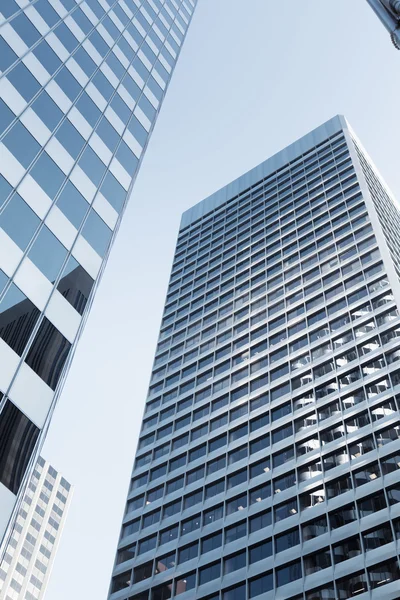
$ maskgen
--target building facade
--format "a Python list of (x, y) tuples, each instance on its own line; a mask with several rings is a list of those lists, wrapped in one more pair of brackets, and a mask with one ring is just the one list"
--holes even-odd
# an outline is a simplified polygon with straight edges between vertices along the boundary
[(41, 600), (44, 596), (48, 579), (50, 575), (52, 566), (67, 514), (72, 495), (72, 489), (69, 483), (47, 462), (43, 458), (39, 457), (25, 493), (12, 533), (7, 545), (3, 561), (0, 570), (0, 600)]
[(0, 506), (0, 543), (3, 548), (18, 510), (18, 502), (35, 463), (57, 399), (107, 258), (194, 11), (195, 0), (12, 0), (1, 0), (0, 5)]
[(183, 214), (154, 365), (111, 584), (110, 600), (164, 600), (170, 598), (216, 600), (297, 600), (394, 599), (399, 597), (400, 503), (400, 271), (400, 210), (343, 117), (337, 116)]

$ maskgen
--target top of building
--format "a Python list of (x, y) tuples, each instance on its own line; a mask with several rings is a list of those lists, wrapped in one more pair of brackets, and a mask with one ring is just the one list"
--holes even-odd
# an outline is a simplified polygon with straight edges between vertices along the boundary
[(323, 142), (337, 133), (348, 128), (348, 124), (344, 116), (337, 115), (264, 161), (260, 164), (198, 203), (183, 213), (181, 220), (180, 229), (182, 230), (200, 218), (204, 217), (206, 214), (222, 205), (242, 192), (286, 165)]

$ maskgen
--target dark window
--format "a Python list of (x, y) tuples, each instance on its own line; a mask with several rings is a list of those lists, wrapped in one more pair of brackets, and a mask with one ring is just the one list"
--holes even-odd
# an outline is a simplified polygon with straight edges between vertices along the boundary
[(367, 580), (366, 576), (364, 572), (361, 572), (352, 576), (337, 580), (337, 589), (339, 598), (353, 598), (353, 596), (360, 594), (368, 590)]
[(71, 344), (54, 326), (47, 318), (44, 318), (35, 337), (25, 360), (28, 365), (54, 390), (57, 384), (69, 352)]
[(230, 573), (240, 569), (246, 566), (246, 550), (238, 552), (224, 559), (224, 574)]
[(76, 309), (78, 313), (82, 315), (94, 283), (94, 281), (78, 262), (71, 256), (68, 261), (63, 271), (57, 287), (58, 290), (71, 305)]
[(400, 571), (399, 566), (397, 560), (389, 560), (382, 563), (374, 566), (368, 569), (368, 573), (370, 582), (372, 589), (375, 589), (389, 583), (393, 581), (399, 580), (400, 576)]
[(205, 584), (212, 580), (220, 578), (221, 574), (221, 567), (220, 562), (218, 562), (203, 568), (199, 570), (199, 585)]
[(12, 493), (17, 494), (36, 443), (39, 433), (39, 429), (15, 406), (8, 400), (0, 414), (0, 480)]
[(196, 542), (192, 544), (180, 549), (179, 551), (178, 558), (178, 564), (180, 564), (192, 559), (197, 558), (198, 554), (198, 543), (196, 540)]
[(223, 594), (223, 600), (244, 600), (242, 599), (246, 597), (246, 588), (245, 584), (242, 584), (229, 589), (224, 591)]
[(39, 317), (40, 311), (14, 284), (12, 284), (0, 304), (0, 337), (20, 356), (21, 356)]
[(190, 590), (194, 589), (196, 584), (196, 576), (195, 572), (190, 574), (186, 575), (179, 579), (175, 580), (175, 596)]
[(335, 564), (337, 564), (353, 557), (358, 556), (361, 552), (361, 546), (359, 537), (358, 535), (353, 537), (348, 538), (342, 542), (337, 544), (333, 546), (333, 555)]
[(302, 577), (301, 561), (296, 561), (289, 565), (276, 570), (277, 587), (290, 583)]
[(272, 515), (270, 510), (260, 513), (253, 517), (249, 518), (250, 533), (253, 533), (271, 525), (272, 521)]
[(167, 570), (172, 568), (176, 565), (175, 556), (175, 551), (173, 552), (160, 558), (156, 558), (156, 562), (155, 571), (156, 574), (161, 573)]
[(152, 561), (145, 563), (135, 568), (134, 567), (133, 580), (136, 584), (137, 583), (149, 578), (152, 576)]
[(167, 600), (171, 598), (172, 594), (172, 582), (170, 582), (156, 588), (152, 590), (152, 600)]
[(284, 534), (280, 535), (275, 538), (275, 552), (278, 553), (293, 547), (299, 544), (300, 542), (299, 530), (296, 528)]
[(126, 588), (130, 587), (131, 583), (131, 571), (128, 571), (124, 573), (117, 576), (112, 579), (112, 583), (111, 590), (112, 593), (117, 592)]
[(273, 577), (272, 572), (250, 581), (249, 586), (249, 598), (253, 598), (270, 591), (273, 589)]
[(250, 564), (251, 564), (264, 559), (272, 555), (272, 540), (268, 540), (250, 548), (249, 553), (249, 560)]
[(222, 533), (220, 532), (202, 540), (201, 551), (202, 555), (208, 552), (221, 547), (222, 545)]

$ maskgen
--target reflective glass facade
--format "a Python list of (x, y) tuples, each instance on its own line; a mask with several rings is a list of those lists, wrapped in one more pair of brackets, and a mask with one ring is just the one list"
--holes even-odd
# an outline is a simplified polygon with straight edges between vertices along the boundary
[(400, 533), (400, 307), (398, 227), (400, 212), (344, 118), (339, 115), (183, 214), (154, 365), (111, 584), (110, 600), (162, 600), (170, 598), (216, 600), (323, 600), (398, 598)]
[(23, 500), (8, 543), (0, 570), (0, 599), (5, 600), (41, 600), (44, 596), (55, 555), (62, 532), (71, 499), (72, 489), (69, 483), (47, 462), (40, 456), (24, 494)]
[(196, 4), (195, 0), (0, 0), (0, 414), (0, 543), (12, 514), (16, 515), (16, 500), (36, 460), (41, 443), (88, 311), (182, 45)]

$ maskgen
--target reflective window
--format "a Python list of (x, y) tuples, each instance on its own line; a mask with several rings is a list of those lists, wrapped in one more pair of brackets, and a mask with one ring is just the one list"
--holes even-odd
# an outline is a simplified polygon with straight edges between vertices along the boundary
[(35, 100), (32, 105), (32, 108), (47, 127), (52, 131), (53, 131), (63, 117), (63, 113), (49, 95), (43, 90)]
[(0, 214), (0, 226), (12, 239), (20, 248), (24, 251), (32, 238), (40, 223), (40, 219), (22, 199), (18, 194), (14, 195)]
[(110, 241), (112, 233), (111, 229), (107, 226), (97, 213), (97, 212), (92, 209), (85, 223), (82, 232), (83, 237), (87, 240), (100, 256), (104, 256)]
[(0, 35), (0, 70), (3, 72), (9, 67), (16, 61), (18, 57), (2, 37)]
[[(48, 72), (51, 75), (53, 75), (57, 69), (61, 66), (62, 62), (57, 55), (52, 49), (46, 40), (42, 40), (40, 44), (33, 49), (33, 53), (42, 65)], [(35, 6), (36, 8), (38, 4), (36, 2)]]
[(45, 226), (43, 226), (28, 255), (30, 259), (52, 283), (57, 277), (67, 254), (67, 250), (50, 230)]
[(127, 193), (121, 185), (112, 174), (111, 172), (108, 172), (106, 176), (100, 189), (101, 192), (110, 203), (114, 207), (117, 212), (120, 212), (123, 206)]
[(85, 172), (94, 184), (97, 186), (99, 185), (106, 168), (104, 164), (97, 155), (91, 147), (87, 146), (78, 162), (79, 165)]
[(9, 399), (5, 404), (0, 414), (0, 481), (13, 493), (17, 495), (28, 464), (33, 452), (39, 433), (38, 427), (31, 422)]
[(40, 313), (39, 309), (20, 291), (18, 287), (12, 284), (7, 291), (3, 299), (0, 303), (0, 337), (20, 356), (21, 356), (39, 317)]
[(76, 129), (68, 119), (66, 119), (58, 130), (57, 129), (56, 137), (63, 146), (72, 157), (76, 159), (81, 151), (85, 143), (84, 138), (80, 135)]
[(25, 360), (28, 365), (54, 390), (55, 389), (60, 377), (71, 346), (70, 342), (61, 334), (47, 318), (44, 318), (34, 339)]
[(71, 256), (68, 261), (63, 271), (59, 282), (57, 286), (58, 290), (75, 309), (82, 315), (94, 283), (94, 281), (78, 262)]
[(68, 181), (62, 191), (56, 203), (57, 206), (78, 230), (79, 229), (89, 208), (89, 204), (72, 183)]
[(3, 101), (4, 100), (0, 100), (0, 136), (7, 129), (14, 119), (15, 117), (14, 113), (13, 113)]
[(65, 176), (63, 172), (49, 156), (46, 152), (43, 152), (30, 171), (31, 176), (32, 176), (52, 200), (54, 199), (62, 184), (65, 178)]
[(40, 145), (24, 126), (23, 126), (21, 122), (17, 121), (3, 139), (3, 143), (7, 147), (17, 160), (21, 163), (23, 167), (27, 168), (33, 160), (40, 150)]

